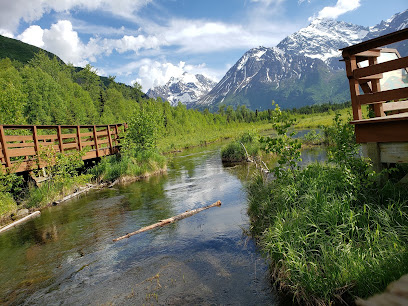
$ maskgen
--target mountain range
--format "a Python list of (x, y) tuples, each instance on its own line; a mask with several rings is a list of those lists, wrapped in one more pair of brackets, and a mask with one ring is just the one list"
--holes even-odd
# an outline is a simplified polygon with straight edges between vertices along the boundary
[(175, 106), (180, 102), (187, 105), (195, 103), (201, 97), (207, 94), (217, 83), (201, 74), (194, 75), (186, 72), (184, 72), (181, 77), (171, 77), (169, 81), (163, 86), (158, 86), (148, 90), (147, 95), (152, 98), (157, 98), (159, 97), (166, 101), (169, 101), (171, 105)]
[[(207, 94), (205, 91), (197, 92), (187, 100), (189, 105), (198, 108), (208, 108), (215, 111), (222, 105), (244, 105), (253, 110), (262, 110), (270, 108), (272, 100), (276, 102), (283, 108), (290, 108), (329, 102), (336, 103), (349, 100), (348, 82), (344, 69), (344, 63), (339, 61), (342, 57), (339, 49), (359, 42), (408, 27), (408, 9), (370, 28), (330, 19), (314, 19), (308, 26), (285, 38), (275, 47), (258, 47), (247, 51), (216, 85)], [(182, 90), (186, 85), (180, 78), (177, 82), (177, 91), (172, 90), (168, 84), (174, 84), (174, 80), (162, 87), (153, 89), (147, 93), (155, 93), (155, 97), (160, 96), (165, 99), (172, 98), (172, 104), (179, 101), (186, 103), (180, 98), (185, 97), (185, 92), (191, 92), (190, 88), (195, 86), (200, 87), (198, 83), (188, 83), (187, 91)], [(408, 55), (408, 43), (402, 42), (391, 46), (397, 48), (402, 56)]]

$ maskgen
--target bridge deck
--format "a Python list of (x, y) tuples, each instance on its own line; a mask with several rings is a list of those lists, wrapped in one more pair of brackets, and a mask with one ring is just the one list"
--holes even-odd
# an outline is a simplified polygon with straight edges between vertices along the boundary
[(47, 166), (50, 161), (42, 160), (45, 158), (39, 158), (43, 152), (49, 154), (52, 161), (52, 155), (59, 152), (64, 153), (68, 153), (74, 151), (84, 151), (83, 160), (91, 159), (117, 153), (122, 143), (124, 132), (126, 128), (126, 124), (115, 124), (113, 125), (97, 125), (93, 126), (89, 125), (75, 126), (44, 125), (40, 126), (30, 125), (0, 125), (0, 171), (19, 172), (29, 171), (35, 169)]

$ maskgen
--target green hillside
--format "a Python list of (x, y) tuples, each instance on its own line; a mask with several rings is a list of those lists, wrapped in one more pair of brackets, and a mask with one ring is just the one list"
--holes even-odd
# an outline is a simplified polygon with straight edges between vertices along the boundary
[(0, 35), (0, 59), (5, 58), (10, 58), (11, 60), (15, 60), (24, 63), (26, 63), (33, 58), (35, 54), (41, 51), (45, 52), (52, 59), (55, 55), (59, 61), (63, 62), (59, 57), (52, 53), (44, 50), (35, 46), (28, 44), (18, 40), (6, 37)]

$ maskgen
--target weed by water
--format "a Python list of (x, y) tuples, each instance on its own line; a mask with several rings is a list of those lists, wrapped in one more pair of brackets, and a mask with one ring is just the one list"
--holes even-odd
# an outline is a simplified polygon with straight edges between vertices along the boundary
[(314, 163), (301, 170), (295, 170), (287, 175), (281, 175), (277, 179), (267, 182), (259, 175), (248, 187), (249, 206), (248, 211), (251, 218), (251, 231), (258, 240), (265, 254), (270, 258), (272, 275), (279, 286), (290, 292), (303, 304), (329, 304), (347, 297), (367, 297), (383, 290), (392, 281), (397, 279), (408, 272), (408, 190), (389, 182), (383, 185), (379, 185), (367, 162), (356, 155), (357, 146), (352, 142), (352, 132), (347, 123), (342, 123), (340, 117), (336, 117), (334, 130), (341, 134), (334, 134), (334, 145), (329, 155), (332, 162), (328, 164)]

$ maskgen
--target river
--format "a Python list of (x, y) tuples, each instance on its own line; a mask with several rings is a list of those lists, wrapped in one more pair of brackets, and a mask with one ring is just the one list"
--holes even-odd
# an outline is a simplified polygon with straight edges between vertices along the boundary
[[(220, 157), (220, 144), (186, 151), (171, 157), (166, 175), (152, 177), (147, 180), (91, 192), (77, 199), (43, 210), (41, 216), (5, 233), (0, 236), (0, 303), (53, 305), (70, 304), (114, 304), (207, 305), (220, 304), (239, 305), (287, 305), (274, 290), (268, 277), (268, 267), (252, 240), (245, 234), (249, 226), (246, 195), (243, 185), (252, 176), (252, 170), (246, 165), (223, 167)], [(140, 234), (115, 243), (112, 239), (185, 211), (210, 204), (222, 200), (222, 206), (213, 208), (165, 227)], [(321, 159), (321, 153), (314, 151), (303, 155), (308, 159)]]

